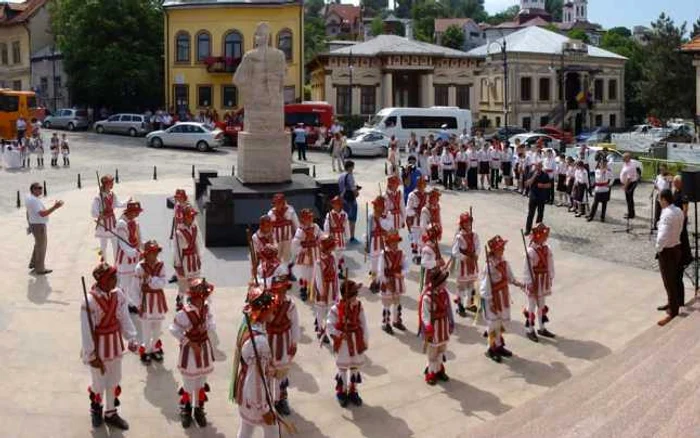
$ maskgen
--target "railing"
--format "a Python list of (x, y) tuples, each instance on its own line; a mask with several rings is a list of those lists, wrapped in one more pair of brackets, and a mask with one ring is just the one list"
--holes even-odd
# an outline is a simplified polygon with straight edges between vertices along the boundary
[(240, 64), (242, 58), (226, 57), (209, 57), (204, 60), (208, 73), (234, 73), (237, 69)]
[(644, 157), (638, 157), (637, 159), (643, 164), (642, 176), (642, 180), (647, 181), (653, 181), (659, 173), (659, 167), (664, 163), (671, 174), (677, 175), (687, 167), (695, 167), (693, 164), (684, 162)]

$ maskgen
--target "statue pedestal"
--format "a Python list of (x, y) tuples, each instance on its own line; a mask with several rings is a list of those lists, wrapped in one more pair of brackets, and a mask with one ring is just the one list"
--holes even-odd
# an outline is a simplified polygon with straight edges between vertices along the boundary
[(268, 133), (250, 133), (246, 131), (240, 131), (238, 137), (237, 177), (244, 184), (277, 183), (283, 183), (290, 182), (292, 178), (291, 159), (291, 136), (283, 131)]

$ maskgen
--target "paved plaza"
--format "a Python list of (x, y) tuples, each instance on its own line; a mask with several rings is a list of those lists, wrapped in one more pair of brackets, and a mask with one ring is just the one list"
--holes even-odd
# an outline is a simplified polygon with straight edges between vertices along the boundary
[[(0, 168), (0, 235), (0, 260), (4, 260), (3, 283), (8, 285), (0, 296), (0, 345), (4, 352), (4, 397), (0, 398), (0, 417), (4, 437), (235, 437), (238, 424), (237, 408), (227, 401), (235, 337), (239, 326), (249, 267), (246, 248), (206, 249), (203, 256), (203, 274), (217, 287), (212, 299), (217, 326), (217, 368), (208, 381), (212, 388), (207, 408), (210, 427), (182, 430), (177, 412), (180, 377), (175, 364), (177, 346), (171, 334), (163, 333), (165, 361), (145, 368), (134, 354), (124, 356), (120, 413), (132, 426), (128, 432), (110, 434), (107, 429), (91, 430), (89, 418), (88, 371), (79, 358), (80, 275), (88, 279), (97, 259), (97, 245), (89, 212), (96, 190), (95, 171), (113, 173), (118, 167), (121, 181), (114, 189), (122, 200), (130, 196), (142, 202), (146, 212), (140, 217), (145, 238), (155, 238), (165, 247), (162, 256), (170, 267), (172, 254), (168, 244), (171, 214), (164, 199), (182, 186), (193, 196), (191, 165), (230, 174), (236, 153), (232, 148), (204, 154), (193, 151), (147, 149), (143, 140), (86, 133), (70, 133), (72, 168), (10, 172)], [(526, 301), (523, 292), (513, 288), (513, 320), (507, 328), (506, 342), (516, 355), (497, 365), (484, 356), (483, 320), (459, 319), (448, 349), (446, 369), (451, 381), (431, 387), (424, 383), (422, 373), (425, 362), (420, 339), (415, 336), (417, 322), (418, 268), (411, 268), (404, 304), (407, 332), (390, 336), (381, 331), (381, 302), (365, 289), (360, 296), (365, 304), (370, 327), (369, 364), (363, 370), (363, 384), (358, 388), (366, 404), (360, 408), (342, 409), (334, 399), (334, 360), (328, 348), (320, 347), (314, 336), (311, 307), (299, 301), (303, 337), (290, 378), (291, 419), (303, 437), (398, 437), (469, 437), (470, 430), (537, 398), (556, 386), (588, 371), (595, 363), (623, 349), (640, 334), (665, 330), (655, 327), (657, 305), (664, 303), (664, 291), (655, 264), (648, 223), (650, 186), (644, 185), (637, 189), (638, 216), (631, 234), (613, 234), (612, 230), (623, 228), (624, 199), (619, 188), (614, 189), (606, 224), (575, 217), (562, 208), (547, 207), (545, 222), (551, 226), (556, 275), (549, 327), (558, 337), (535, 344), (525, 338), (520, 310)], [(445, 252), (451, 242), (459, 213), (472, 207), (482, 244), (496, 233), (510, 241), (505, 251), (517, 277), (522, 275), (524, 259), (520, 230), (524, 225), (526, 198), (512, 193), (480, 191), (476, 193), (446, 192), (442, 198)], [(26, 269), (33, 239), (25, 234), (26, 222), (24, 209), (15, 209), (16, 189), (24, 197), (31, 181), (46, 181), (50, 200), (61, 199), (66, 205), (50, 217), (47, 266), (55, 271), (47, 276), (31, 276)], [(384, 160), (359, 159), (355, 179), (364, 187), (359, 200), (363, 205), (376, 195), (384, 176)], [(351, 277), (367, 282), (360, 244), (348, 250)], [(314, 151), (308, 155), (320, 178), (332, 177), (329, 154)], [(165, 291), (172, 303), (176, 290), (171, 286)], [(81, 173), (83, 189), (77, 189), (77, 173)], [(363, 219), (358, 224), (358, 237), (364, 233)], [(153, 181), (153, 165), (157, 165), (158, 179)]]

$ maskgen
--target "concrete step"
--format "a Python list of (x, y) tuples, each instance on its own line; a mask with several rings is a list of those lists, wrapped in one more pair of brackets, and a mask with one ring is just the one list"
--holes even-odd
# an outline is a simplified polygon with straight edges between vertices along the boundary
[(695, 339), (700, 330), (700, 316), (693, 307), (689, 307), (687, 317), (678, 318), (665, 328), (653, 327), (627, 344), (623, 349), (598, 362), (587, 371), (523, 405), (491, 421), (468, 430), (463, 436), (472, 438), (501, 437), (616, 437), (699, 436), (700, 422), (689, 407), (700, 405), (700, 348)]

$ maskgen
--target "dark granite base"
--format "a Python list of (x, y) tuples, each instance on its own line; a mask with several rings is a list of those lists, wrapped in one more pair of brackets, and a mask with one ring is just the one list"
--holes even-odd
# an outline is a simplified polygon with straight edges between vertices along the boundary
[(288, 203), (294, 207), (297, 213), (304, 208), (311, 208), (314, 212), (319, 225), (327, 212), (329, 195), (333, 195), (333, 191), (337, 192), (337, 185), (329, 181), (318, 182), (305, 173), (293, 173), (291, 182), (276, 184), (243, 184), (236, 177), (226, 176), (221, 177), (209, 176), (205, 194), (196, 201), (204, 213), (199, 217), (205, 245), (210, 247), (247, 246), (246, 229), (250, 227), (252, 233), (257, 229), (260, 216), (267, 213), (271, 207), (272, 197), (277, 193), (284, 193)]

